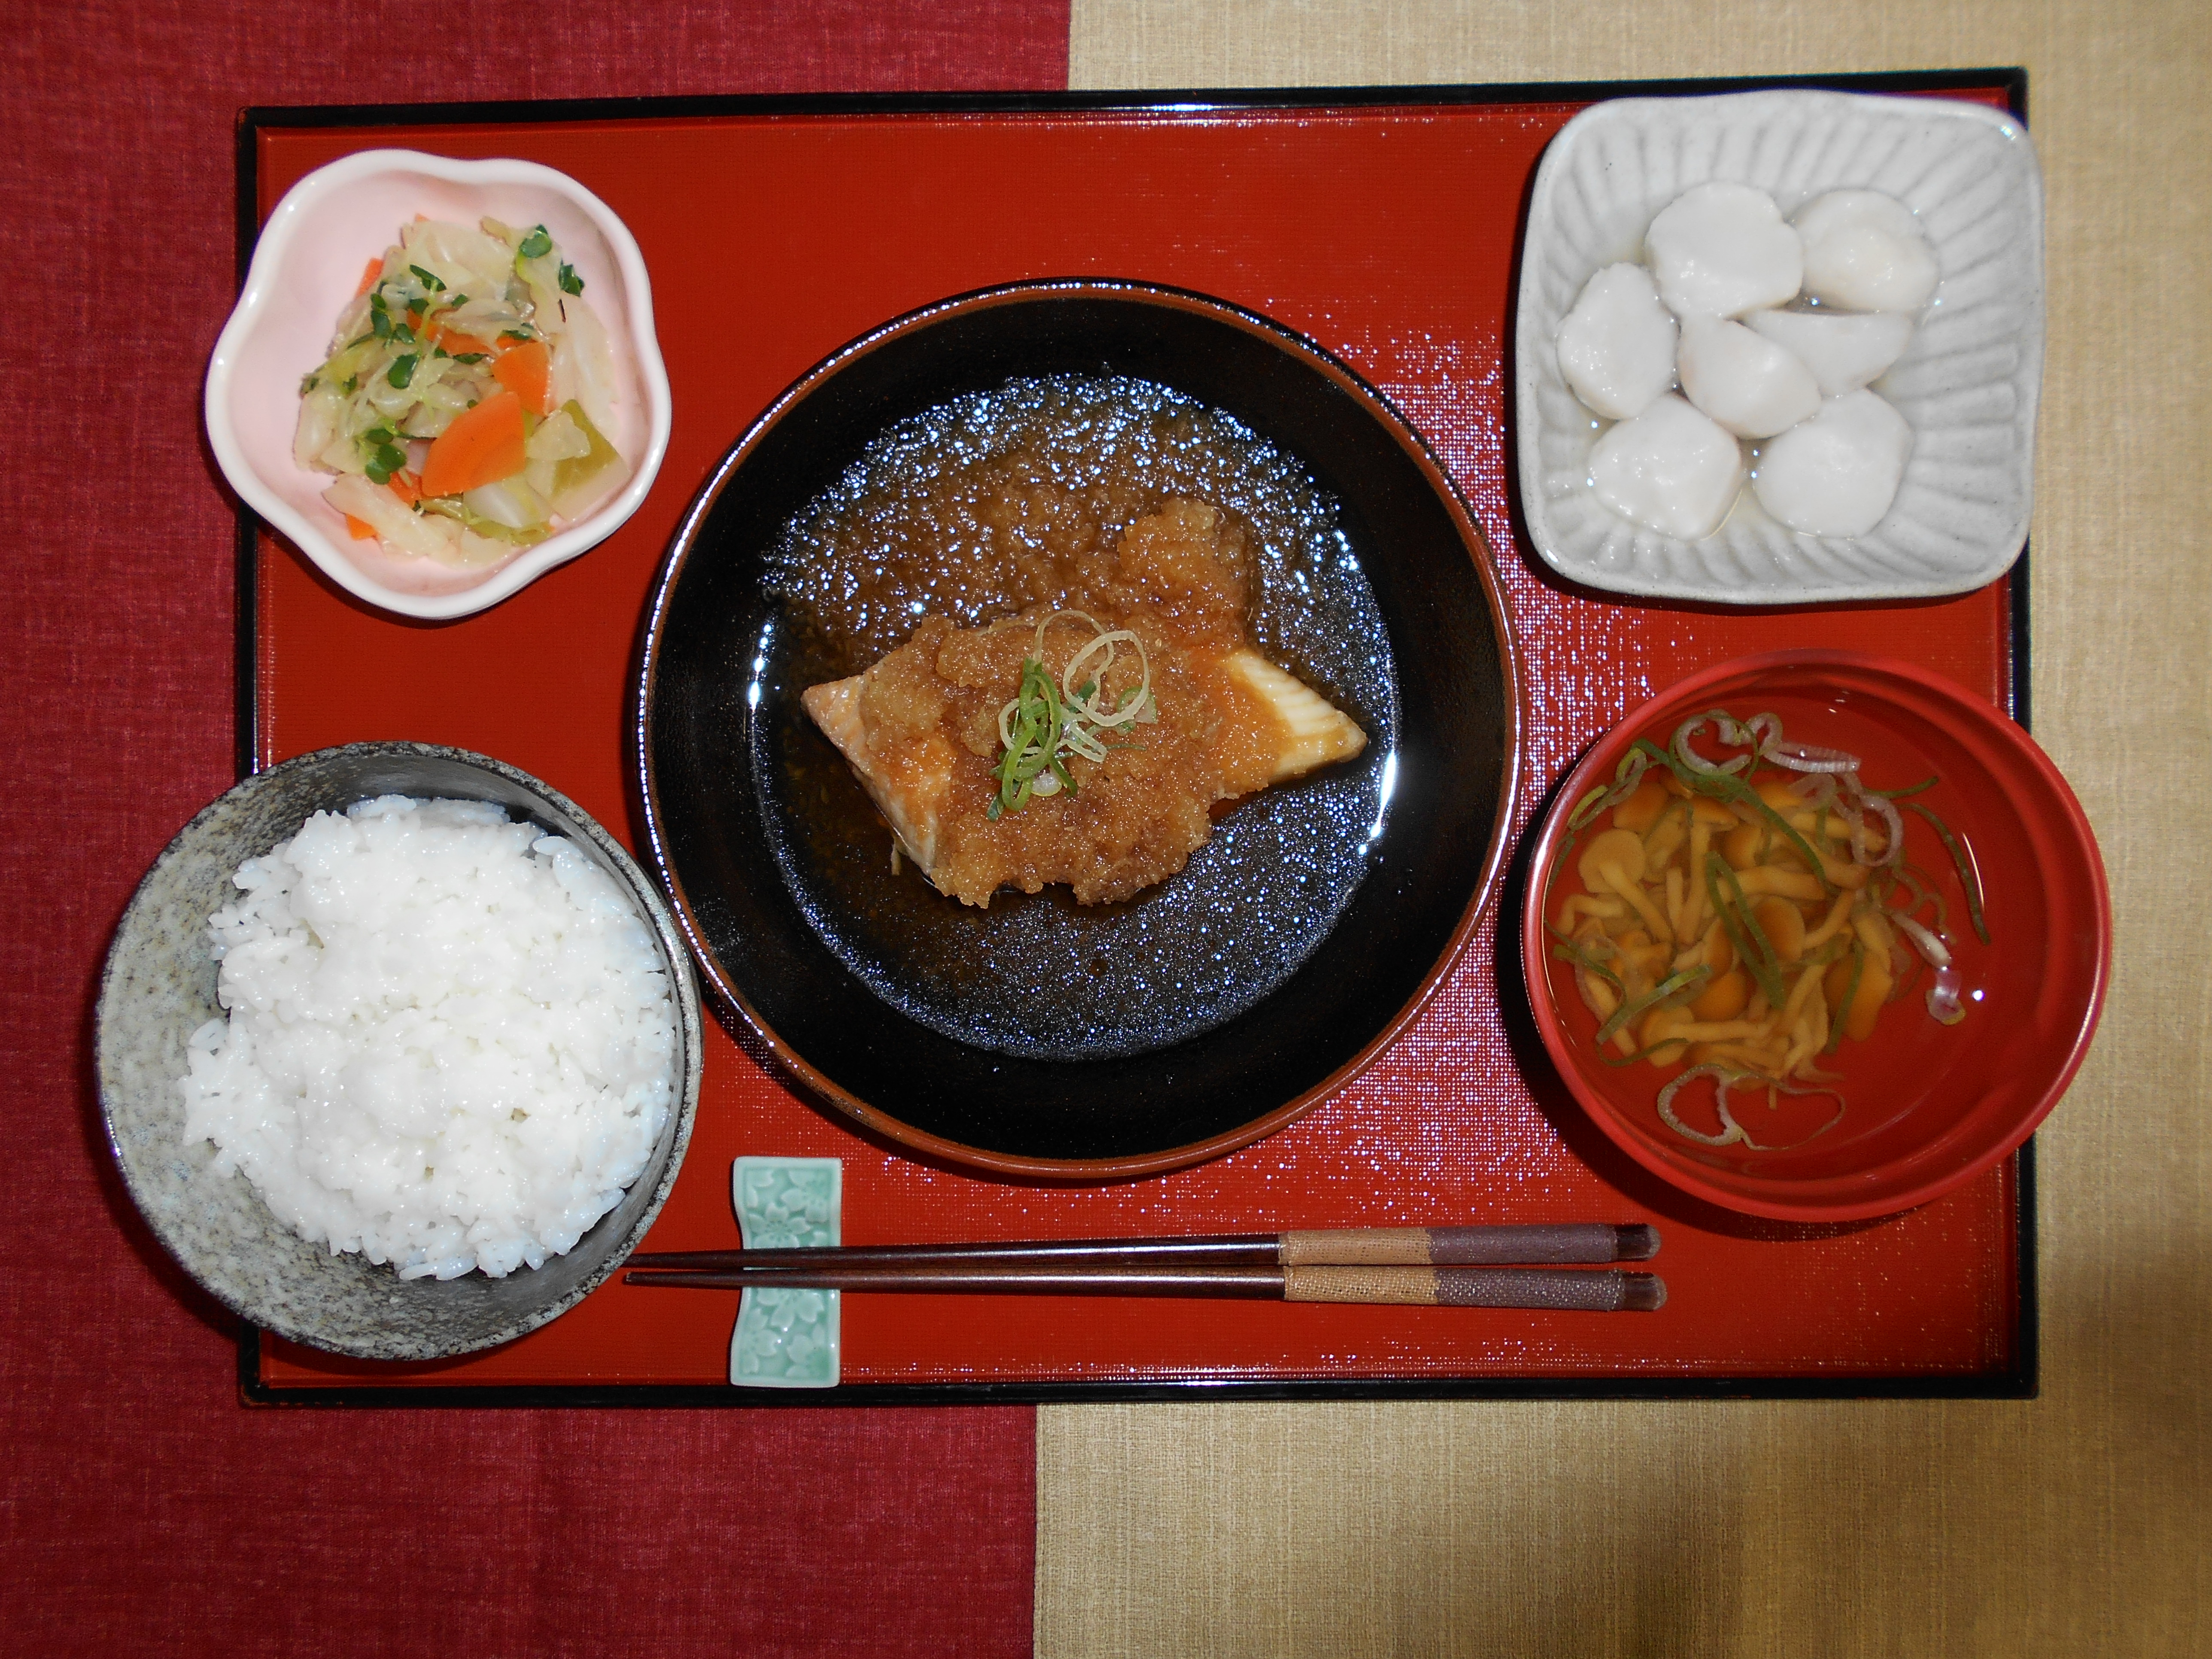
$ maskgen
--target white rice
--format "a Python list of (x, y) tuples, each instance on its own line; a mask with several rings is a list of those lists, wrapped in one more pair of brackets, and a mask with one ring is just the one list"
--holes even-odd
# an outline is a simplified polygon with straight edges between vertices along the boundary
[(184, 1096), (186, 1141), (213, 1140), (218, 1169), (241, 1170), (280, 1219), (309, 1241), (396, 1267), (402, 1279), (505, 1273), (567, 1252), (639, 1176), (673, 1104), (677, 1018), (653, 939), (626, 895), (573, 844), (482, 803), (387, 796), (308, 818), (297, 835), (235, 872), (242, 899), (210, 917), (227, 1020), (210, 1021), (191, 1036)]

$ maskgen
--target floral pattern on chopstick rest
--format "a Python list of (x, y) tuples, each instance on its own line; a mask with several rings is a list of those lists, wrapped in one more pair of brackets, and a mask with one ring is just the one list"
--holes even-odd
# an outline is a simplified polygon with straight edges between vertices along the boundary
[[(751, 1289), (743, 1291), (731, 1345), (729, 1377), (732, 1385), (779, 1388), (828, 1388), (839, 1382), (840, 1293), (833, 1291)], [(842, 1164), (841, 1159), (744, 1157), (734, 1161), (732, 1181), (732, 1200), (744, 1249), (757, 1249), (835, 1246), (841, 1243)]]

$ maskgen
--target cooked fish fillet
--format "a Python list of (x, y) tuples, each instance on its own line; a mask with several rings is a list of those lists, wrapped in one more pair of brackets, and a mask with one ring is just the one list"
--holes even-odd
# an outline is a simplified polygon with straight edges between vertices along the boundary
[(1365, 747), (1365, 734), (1355, 722), (1293, 676), (1247, 648), (1223, 659), (1223, 667), (1264, 702), (1282, 727), (1271, 782), (1285, 781), (1324, 765), (1357, 757)]
[[(1365, 747), (1365, 734), (1355, 722), (1291, 674), (1246, 647), (1206, 663), (1193, 662), (1190, 685), (1212, 705), (1206, 725), (1223, 754), (1236, 753), (1238, 762), (1220, 763), (1200, 806), (1356, 757)], [(991, 889), (945, 867), (960, 749), (941, 726), (917, 732), (878, 725), (873, 733), (864, 704), (871, 672), (807, 689), (801, 699), (806, 712), (842, 754), (891, 827), (903, 852), (944, 891), (987, 904)], [(1087, 890), (1084, 878), (1024, 866), (1003, 878), (1034, 891), (1048, 879), (1072, 879), (1082, 902), (1127, 895), (1109, 879)], [(1206, 833), (1201, 815), (1190, 846), (1174, 853), (1170, 868), (1134, 884), (1139, 888), (1179, 867)], [(981, 819), (989, 793), (979, 793), (969, 816)], [(1066, 812), (1074, 805), (1062, 795), (1050, 807)], [(1221, 696), (1224, 683), (1248, 694)], [(1048, 805), (1040, 799), (1027, 810), (1041, 812)]]
[(809, 688), (801, 696), (806, 713), (842, 753), (888, 822), (908, 857), (927, 873), (937, 864), (939, 823), (952, 782), (953, 758), (950, 744), (944, 744), (941, 766), (897, 764), (873, 754), (860, 710), (865, 674)]

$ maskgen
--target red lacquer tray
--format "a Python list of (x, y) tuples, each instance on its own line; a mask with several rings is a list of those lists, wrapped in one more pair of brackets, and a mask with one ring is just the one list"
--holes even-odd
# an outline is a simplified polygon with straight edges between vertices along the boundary
[[(927, 301), (1017, 279), (1085, 274), (1147, 279), (1217, 295), (1307, 333), (1358, 368), (1407, 415), (1449, 468), (1496, 549), (1528, 668), (1526, 781), (1516, 836), (1584, 746), (1651, 693), (1711, 662), (1778, 647), (1838, 646), (1912, 659), (2018, 714), (2021, 576), (1953, 601), (1760, 612), (1624, 602), (1559, 585), (1528, 551), (1509, 493), (1505, 358), (1519, 223), (1534, 168), (1550, 135), (1593, 98), (1704, 86), (1227, 95), (1153, 103), (1085, 97), (512, 106), (492, 110), (251, 112), (240, 132), (245, 236), (305, 172), (357, 149), (399, 145), (463, 157), (524, 155), (576, 177), (624, 218), (647, 258), (677, 412), (667, 460), (643, 509), (611, 541), (487, 613), (449, 625), (410, 624), (358, 606), (267, 534), (245, 535), (244, 715), (252, 765), (358, 738), (418, 738), (493, 753), (547, 780), (635, 844), (623, 733), (641, 603), (680, 514), (723, 451), (786, 385), (842, 343)], [(1516, 908), (1511, 884), (1431, 1006), (1368, 1073), (1288, 1129), (1233, 1156), (1169, 1176), (1107, 1188), (1006, 1184), (911, 1160), (793, 1092), (732, 1020), (711, 1028), (696, 1133), (648, 1249), (732, 1246), (729, 1167), (740, 1153), (842, 1158), (847, 1243), (1571, 1218), (1656, 1222), (1671, 1301), (1654, 1316), (1058, 1298), (845, 1297), (842, 1387), (832, 1393), (734, 1389), (725, 1383), (735, 1293), (672, 1296), (610, 1284), (549, 1328), (460, 1363), (399, 1367), (338, 1360), (248, 1330), (240, 1357), (249, 1398), (331, 1402), (735, 1402), (1279, 1395), (2025, 1394), (2034, 1389), (2032, 1206), (2026, 1154), (1938, 1203), (1880, 1223), (1803, 1228), (1730, 1215), (1658, 1184), (1587, 1124), (1543, 1055), (1498, 920)], [(2022, 77), (1999, 71), (1820, 82), (2021, 104)]]

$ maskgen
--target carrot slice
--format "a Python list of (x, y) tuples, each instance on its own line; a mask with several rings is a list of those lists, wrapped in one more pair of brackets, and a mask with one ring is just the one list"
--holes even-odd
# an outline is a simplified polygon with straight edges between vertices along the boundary
[(550, 353), (542, 339), (518, 344), (495, 359), (492, 370), (496, 380), (519, 397), (524, 407), (541, 416), (551, 414), (553, 408)]
[(379, 256), (369, 259), (365, 268), (355, 296), (356, 299), (368, 293), (375, 283), (383, 264), (382, 258)]
[(344, 514), (345, 521), (352, 539), (377, 539), (377, 532), (367, 522), (351, 514)]
[(386, 486), (403, 503), (411, 507), (421, 499), (423, 493), (411, 473), (403, 471), (392, 474)]
[(413, 326), (418, 341), (426, 348), (441, 348), (452, 356), (472, 355), (488, 356), (494, 356), (498, 349), (478, 337), (454, 330), (434, 314), (426, 313)]
[(419, 483), (422, 495), (449, 496), (506, 478), (521, 471), (526, 464), (522, 404), (517, 394), (506, 391), (460, 414), (430, 447)]

